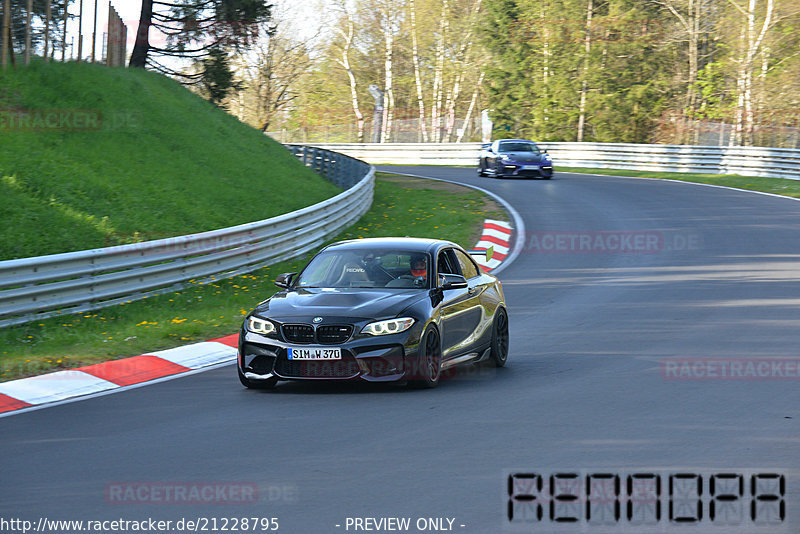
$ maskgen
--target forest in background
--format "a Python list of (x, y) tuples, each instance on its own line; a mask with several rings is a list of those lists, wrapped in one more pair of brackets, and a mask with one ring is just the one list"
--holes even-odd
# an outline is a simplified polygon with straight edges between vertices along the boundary
[[(486, 136), (482, 113), (493, 121), (492, 137), (523, 137), (543, 141), (619, 142), (800, 147), (800, 0), (312, 0), (306, 2), (255, 0), (143, 0), (137, 28), (130, 27), (131, 66), (157, 70), (178, 80), (246, 122), (282, 142), (477, 142)], [(2, 0), (4, 32), (3, 63), (28, 63), (32, 54), (64, 59), (67, 42), (66, 21), (82, 3), (74, 0)], [(77, 57), (84, 61), (96, 61), (94, 44), (82, 54), (79, 45)], [(96, 19), (90, 32), (95, 43)], [(67, 1), (72, 11), (64, 16)]]
[(233, 59), (239, 85), (225, 103), (232, 114), (285, 142), (355, 142), (372, 140), (375, 101), (368, 88), (373, 84), (383, 91), (380, 142), (443, 142), (476, 141), (481, 139), (480, 112), (486, 108), (494, 124), (494, 137), (524, 137), (544, 141), (584, 141), (799, 147), (800, 137), (800, 3), (793, 0), (336, 0), (325, 3), (323, 29), (313, 34), (289, 11), (275, 10), (269, 33), (256, 48)]

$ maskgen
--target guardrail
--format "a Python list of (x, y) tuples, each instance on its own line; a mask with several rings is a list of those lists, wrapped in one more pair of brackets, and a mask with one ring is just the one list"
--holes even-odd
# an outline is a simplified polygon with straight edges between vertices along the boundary
[[(679, 172), (732, 174), (800, 179), (800, 149), (787, 149), (756, 147), (720, 147), (704, 146), (604, 143), (538, 142), (541, 148), (546, 149), (553, 158), (556, 172), (559, 166)], [(476, 165), (480, 149), (480, 143), (429, 143), (425, 144), (411, 143), (363, 144), (348, 143), (344, 144), (316, 144), (315, 146), (341, 152), (374, 164), (441, 165)]]
[(23, 323), (57, 315), (89, 311), (187, 287), (191, 283), (205, 283), (255, 270), (267, 264), (295, 258), (317, 247), (355, 221), (371, 207), (374, 187), (374, 168), (351, 157), (318, 148), (289, 146), (290, 150), (306, 164), (347, 190), (331, 198), (308, 207), (268, 219), (217, 230), (133, 244), (29, 258), (0, 261), (0, 327)]

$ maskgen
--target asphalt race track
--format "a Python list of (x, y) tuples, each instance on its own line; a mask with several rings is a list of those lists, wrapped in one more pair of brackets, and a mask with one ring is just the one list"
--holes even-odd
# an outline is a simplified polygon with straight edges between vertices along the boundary
[[(0, 518), (96, 520), (279, 518), (279, 532), (307, 534), (363, 531), (378, 524), (353, 518), (410, 518), (409, 532), (448, 528), (460, 533), (545, 532), (800, 532), (800, 202), (738, 191), (663, 181), (557, 173), (553, 181), (478, 179), (473, 168), (389, 167), (385, 169), (483, 186), (507, 200), (525, 221), (524, 250), (502, 273), (511, 323), (511, 354), (506, 369), (463, 371), (434, 390), (416, 391), (398, 387), (282, 383), (275, 392), (247, 391), (239, 385), (233, 365), (158, 384), (0, 419)], [(556, 522), (545, 504), (542, 519), (507, 521), (509, 473), (539, 474), (547, 487), (550, 475), (570, 473), (620, 475), (623, 495), (628, 474), (660, 474), (661, 518), (651, 527), (623, 516), (615, 526), (603, 526), (597, 508), (587, 523), (585, 500), (556, 502), (555, 517), (580, 516), (578, 524)], [(742, 481), (744, 489), (724, 518), (721, 500), (711, 520), (710, 476), (716, 474), (734, 475), (716, 479), (718, 495), (723, 480)], [(677, 474), (673, 499), (683, 498), (687, 507), (674, 506), (674, 517), (698, 517), (691, 503), (701, 500), (703, 515), (692, 527), (668, 521), (669, 474)], [(170, 488), (224, 488), (193, 501), (166, 497)], [(692, 501), (686, 487), (698, 482), (702, 475), (702, 496)], [(768, 474), (785, 476), (785, 494), (769, 500), (780, 491)], [(756, 521), (751, 518), (751, 503), (758, 502)]]

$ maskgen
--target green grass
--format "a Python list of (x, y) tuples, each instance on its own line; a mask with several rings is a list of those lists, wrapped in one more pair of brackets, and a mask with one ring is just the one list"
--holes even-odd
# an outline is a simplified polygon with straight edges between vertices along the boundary
[(83, 110), (103, 118), (96, 129), (77, 131), (70, 122), (40, 131), (16, 127), (8, 111), (0, 111), (0, 260), (94, 248), (198, 232), (258, 220), (294, 210), (333, 196), (340, 190), (298, 162), (284, 147), (182, 87), (177, 82), (158, 74), (137, 69), (110, 69), (100, 65), (34, 61), (30, 66), (0, 71), (0, 110)]
[[(237, 332), (244, 314), (261, 301), (275, 292), (274, 277), (283, 272), (297, 271), (307, 261), (308, 257), (269, 266), (248, 274), (206, 285), (196, 285), (177, 293), (166, 294), (83, 314), (54, 318), (0, 330), (0, 381), (140, 354), (223, 336)], [(427, 237), (448, 239), (469, 248), (476, 242), (484, 218), (505, 218), (505, 214), (494, 204), (478, 192), (436, 182), (378, 175), (372, 209), (336, 239), (391, 236)]]
[(566, 167), (558, 167), (556, 173), (579, 173), (624, 176), (669, 179), (681, 181), (719, 185), (755, 191), (772, 193), (796, 198), (800, 198), (800, 180), (796, 180), (781, 178), (697, 173), (682, 173), (647, 171)]

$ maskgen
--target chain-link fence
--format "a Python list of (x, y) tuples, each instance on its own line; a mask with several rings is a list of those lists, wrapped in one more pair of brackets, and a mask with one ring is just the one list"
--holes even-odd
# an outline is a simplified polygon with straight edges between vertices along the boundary
[[(396, 143), (481, 142), (481, 122), (478, 116), (466, 122), (462, 119), (455, 120), (451, 128), (443, 124), (438, 128), (431, 128), (430, 120), (426, 121), (424, 131), (419, 119), (394, 120), (385, 142)], [(735, 129), (732, 122), (705, 120), (684, 121), (678, 118), (674, 121), (667, 116), (654, 132), (654, 142), (658, 144), (684, 144), (696, 146), (729, 146)], [(265, 133), (281, 143), (346, 143), (369, 142), (372, 138), (372, 121), (364, 121), (363, 140), (359, 140), (357, 123), (275, 129)], [(755, 125), (750, 145), (755, 146), (781, 148), (800, 148), (800, 114), (793, 118), (764, 116)], [(495, 131), (493, 138), (514, 137), (511, 133)], [(550, 139), (534, 139), (546, 143)]]
[[(481, 122), (479, 116), (466, 121), (462, 119), (442, 121), (439, 126), (433, 126), (431, 119), (425, 120), (423, 128), (421, 119), (394, 119), (387, 129), (386, 142), (399, 143), (444, 142), (478, 142), (481, 138)], [(357, 123), (339, 124), (293, 128), (285, 128), (268, 131), (267, 135), (282, 143), (336, 143), (367, 142), (371, 140), (373, 131), (373, 121), (364, 121), (363, 132), (363, 140), (359, 140), (359, 131)]]

